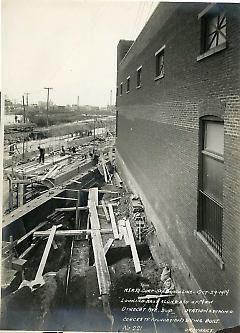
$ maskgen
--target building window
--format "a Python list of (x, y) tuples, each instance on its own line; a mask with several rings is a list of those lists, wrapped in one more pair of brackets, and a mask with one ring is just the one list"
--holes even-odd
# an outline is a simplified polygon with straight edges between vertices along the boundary
[(140, 88), (141, 87), (142, 79), (142, 66), (140, 66), (137, 70), (137, 88)]
[(120, 86), (120, 96), (122, 96), (123, 92), (123, 83), (121, 83)]
[(223, 208), (223, 185), (224, 163), (224, 125), (218, 118), (214, 117), (211, 119), (207, 118), (202, 121), (202, 142), (201, 159), (200, 164), (201, 168), (199, 190), (199, 213), (198, 230), (204, 237), (218, 255), (222, 256), (222, 230)]
[(130, 75), (127, 79), (127, 83), (126, 92), (128, 93), (130, 90)]
[(116, 87), (116, 96), (118, 96), (118, 87)]
[(162, 48), (155, 53), (155, 80), (160, 78), (164, 77), (164, 52), (165, 46), (162, 47)]
[(225, 12), (221, 5), (211, 4), (204, 9), (198, 16), (201, 20), (201, 29), (202, 33), (201, 38), (201, 53), (207, 53), (207, 56), (213, 54), (222, 50), (226, 48), (226, 44), (227, 40), (226, 31), (227, 21)]

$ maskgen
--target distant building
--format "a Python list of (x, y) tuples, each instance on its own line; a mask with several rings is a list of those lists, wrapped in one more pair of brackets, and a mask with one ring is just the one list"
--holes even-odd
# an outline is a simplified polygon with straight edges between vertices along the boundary
[[(240, 172), (240, 100), (239, 96), (240, 84), (240, 4), (172, 3), (160, 3), (137, 39), (134, 43), (121, 41), (118, 46), (117, 101), (117, 148), (118, 164), (134, 190), (142, 196), (149, 217), (156, 229), (156, 233), (162, 249), (166, 252), (180, 284), (193, 290), (231, 290), (226, 298), (217, 294), (214, 298), (213, 307), (225, 311), (234, 311), (225, 315), (220, 312), (219, 317), (226, 327), (239, 324), (240, 294)], [(209, 300), (213, 299), (212, 294), (205, 294)]]

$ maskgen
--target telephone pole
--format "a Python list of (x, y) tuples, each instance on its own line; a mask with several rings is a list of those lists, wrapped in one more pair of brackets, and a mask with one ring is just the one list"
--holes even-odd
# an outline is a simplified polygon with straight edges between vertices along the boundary
[(26, 114), (28, 114), (29, 108), (29, 103), (28, 96), (31, 94), (27, 92), (26, 94), (25, 92), (26, 98), (26, 112), (27, 110)]
[(49, 105), (49, 91), (54, 88), (46, 87), (48, 88), (43, 88), (47, 90), (47, 128), (49, 125), (48, 113)]
[(23, 120), (25, 124), (26, 121), (26, 113), (25, 102), (24, 95), (22, 96), (23, 110)]

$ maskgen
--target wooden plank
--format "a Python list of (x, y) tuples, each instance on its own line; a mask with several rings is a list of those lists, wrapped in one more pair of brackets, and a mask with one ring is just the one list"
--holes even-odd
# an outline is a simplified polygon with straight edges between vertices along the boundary
[(77, 199), (75, 198), (59, 197), (53, 197), (53, 199), (64, 200), (77, 201)]
[(101, 235), (100, 232), (100, 225), (97, 213), (97, 211), (95, 203), (90, 200), (89, 206), (90, 210), (90, 219), (92, 228), (96, 230), (91, 230), (93, 249), (96, 267), (100, 295), (107, 294), (109, 294), (110, 287), (111, 281), (106, 259), (104, 252)]
[(129, 239), (131, 249), (134, 263), (136, 273), (142, 272), (141, 271), (141, 267), (139, 259), (135, 242), (131, 227), (129, 220), (127, 218), (126, 222), (126, 226)]
[(106, 184), (108, 181), (106, 169), (104, 158), (102, 157), (101, 163), (102, 163), (103, 170), (104, 174), (104, 178)]
[(41, 179), (42, 181), (45, 180), (47, 179), (45, 178), (49, 178), (54, 170), (58, 167), (57, 164), (53, 166)]
[[(55, 212), (72, 212), (76, 210), (76, 207), (72, 206), (74, 207), (65, 207), (57, 208), (56, 207)], [(87, 206), (82, 206), (77, 208), (80, 210), (89, 210), (89, 207)], [(97, 205), (97, 208), (103, 208), (103, 205)], [(117, 204), (112, 204), (113, 207), (117, 206)], [(109, 219), (110, 221), (110, 218)]]
[(96, 187), (92, 187), (94, 188), (89, 189), (89, 199), (90, 201), (95, 203), (96, 207), (98, 204), (98, 188)]
[[(55, 236), (75, 236), (87, 233), (91, 233), (92, 230), (95, 230), (93, 229), (84, 229), (78, 230), (72, 229), (74, 230), (60, 230), (56, 231)], [(34, 237), (44, 237), (49, 236), (50, 232), (51, 231), (45, 230), (47, 231), (37, 231), (33, 233)], [(96, 229), (98, 230), (102, 233), (104, 234), (108, 234), (112, 233), (112, 229)]]
[(130, 245), (128, 234), (126, 227), (127, 226), (123, 226), (122, 228), (123, 232), (123, 235), (125, 243), (127, 246)]
[[(117, 191), (103, 190), (98, 190), (99, 193), (104, 194), (118, 194), (121, 192)], [(89, 192), (92, 188), (88, 189), (81, 189), (81, 191), (85, 192)]]
[[(58, 212), (71, 212), (76, 211), (76, 207), (64, 207), (62, 208), (56, 208), (55, 211)], [(86, 206), (81, 206), (83, 207), (78, 207), (79, 212), (80, 211), (83, 210), (87, 210), (90, 208)]]
[(106, 205), (104, 200), (101, 201), (103, 210), (105, 215), (108, 222), (110, 222), (110, 218)]
[(115, 239), (119, 239), (119, 235), (117, 226), (113, 210), (112, 204), (108, 204), (109, 211), (111, 223), (112, 224), (113, 234)]
[(52, 226), (48, 239), (47, 243), (45, 247), (44, 252), (42, 256), (40, 264), (38, 268), (38, 270), (35, 277), (35, 281), (37, 281), (42, 278), (42, 277), (45, 267), (47, 260), (51, 247), (56, 231), (57, 227), (55, 224), (54, 226)]
[(19, 257), (21, 259), (23, 259), (27, 257), (27, 256), (39, 242), (37, 240), (37, 242), (30, 245), (31, 246), (27, 248)]

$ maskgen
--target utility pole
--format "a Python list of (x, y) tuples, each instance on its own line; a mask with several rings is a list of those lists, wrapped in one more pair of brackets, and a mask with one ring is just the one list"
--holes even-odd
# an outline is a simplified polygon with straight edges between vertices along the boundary
[(79, 111), (79, 95), (77, 98), (77, 107)]
[(47, 90), (47, 128), (49, 125), (48, 113), (49, 105), (49, 91), (54, 88), (46, 87), (48, 88), (43, 88)]
[(23, 103), (22, 101), (23, 105), (23, 120), (25, 124), (26, 121), (26, 114), (25, 101), (24, 96), (23, 94), (22, 99)]
[(28, 110), (29, 104), (28, 95), (29, 97), (30, 93), (25, 93), (26, 97), (26, 112), (27, 110), (26, 114), (28, 114), (29, 108)]

